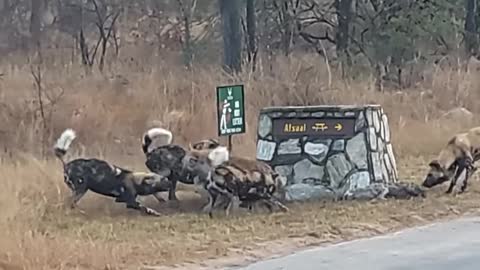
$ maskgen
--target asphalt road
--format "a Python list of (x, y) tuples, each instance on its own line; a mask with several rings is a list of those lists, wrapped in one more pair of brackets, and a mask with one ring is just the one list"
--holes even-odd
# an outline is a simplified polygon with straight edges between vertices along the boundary
[(229, 268), (240, 270), (348, 270), (437, 270), (480, 270), (480, 217), (477, 218), (464, 218), (452, 221), (411, 229), (388, 235), (353, 241), (325, 247), (321, 247), (303, 251), (282, 257), (259, 262), (240, 268)]

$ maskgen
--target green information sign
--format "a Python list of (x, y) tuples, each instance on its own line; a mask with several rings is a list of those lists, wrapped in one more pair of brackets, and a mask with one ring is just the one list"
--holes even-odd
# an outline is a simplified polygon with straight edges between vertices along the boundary
[(246, 128), (245, 119), (244, 94), (244, 85), (231, 85), (229, 86), (219, 86), (216, 88), (217, 92), (217, 127), (219, 136), (227, 136), (229, 135), (245, 133)]

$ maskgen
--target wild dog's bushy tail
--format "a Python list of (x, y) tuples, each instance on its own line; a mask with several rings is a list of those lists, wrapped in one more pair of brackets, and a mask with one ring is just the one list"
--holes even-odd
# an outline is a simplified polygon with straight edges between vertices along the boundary
[(219, 146), (213, 150), (208, 154), (208, 158), (213, 166), (215, 167), (220, 165), (225, 162), (226, 162), (230, 159), (229, 155), (229, 151), (227, 147), (221, 146)]
[(72, 129), (66, 129), (57, 140), (54, 146), (54, 148), (55, 156), (58, 158), (64, 163), (63, 157), (67, 152), (71, 144), (76, 137), (76, 132)]
[(148, 153), (148, 149), (149, 147), (154, 141), (160, 144), (160, 145), (164, 145), (171, 144), (173, 139), (173, 135), (172, 132), (166, 129), (160, 128), (152, 128), (145, 132), (142, 138), (142, 149), (145, 154)]

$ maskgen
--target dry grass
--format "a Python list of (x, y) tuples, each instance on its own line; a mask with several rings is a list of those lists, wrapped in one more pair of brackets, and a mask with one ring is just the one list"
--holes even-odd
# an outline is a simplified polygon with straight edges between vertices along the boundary
[[(319, 203), (294, 204), (291, 212), (270, 215), (240, 213), (235, 217), (210, 219), (194, 211), (199, 208), (199, 199), (187, 190), (180, 195), (181, 205), (160, 205), (153, 199), (148, 198), (147, 203), (165, 214), (162, 218), (145, 217), (94, 194), (87, 194), (80, 203), (85, 215), (64, 208), (63, 203), (69, 193), (62, 181), (61, 165), (55, 159), (39, 157), (41, 142), (38, 135), (41, 128), (28, 68), (20, 66), (2, 66), (0, 70), (6, 74), (0, 83), (0, 141), (2, 152), (0, 174), (3, 184), (0, 194), (0, 269), (138, 269), (138, 265), (170, 265), (236, 254), (252, 254), (265, 243), (274, 240), (308, 239), (307, 243), (317, 243), (380, 233), (461, 214), (476, 208), (480, 186), (474, 179), (468, 193), (456, 198), (443, 195), (444, 187), (433, 190), (425, 200), (327, 204)], [(259, 108), (271, 105), (293, 105), (381, 103), (388, 114), (402, 180), (420, 181), (426, 169), (425, 163), (453, 133), (479, 123), (439, 120), (439, 116), (446, 110), (459, 106), (467, 107), (476, 117), (480, 112), (478, 75), (453, 71), (436, 71), (424, 84), (401, 93), (389, 92), (381, 94), (372, 90), (372, 82), (368, 79), (352, 82), (334, 81), (331, 89), (327, 87), (325, 70), (313, 59), (305, 56), (278, 63), (276, 74), (244, 74), (237, 78), (231, 78), (214, 69), (205, 68), (189, 72), (177, 67), (166, 66), (142, 72), (134, 72), (126, 68), (111, 69), (108, 76), (95, 75), (85, 79), (81, 70), (70, 66), (51, 68), (45, 71), (44, 87), (50, 95), (63, 89), (65, 93), (54, 106), (47, 105), (46, 112), (51, 114), (48, 124), (46, 145), (51, 145), (63, 128), (72, 127), (80, 134), (72, 149), (75, 154), (105, 157), (119, 165), (140, 170), (146, 170), (139, 145), (139, 137), (153, 121), (159, 121), (173, 130), (179, 144), (216, 135), (214, 101), (215, 85), (242, 82), (246, 84), (248, 132), (234, 139), (236, 154), (254, 156), (256, 122)]]

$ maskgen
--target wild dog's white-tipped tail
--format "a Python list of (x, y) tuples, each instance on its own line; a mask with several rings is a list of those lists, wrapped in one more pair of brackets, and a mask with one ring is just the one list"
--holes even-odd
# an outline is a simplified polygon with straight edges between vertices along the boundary
[(158, 145), (162, 145), (171, 144), (173, 139), (173, 135), (172, 132), (166, 129), (160, 128), (152, 128), (145, 132), (142, 138), (142, 148), (145, 153), (149, 152), (148, 151), (148, 147), (154, 142)]
[(225, 162), (227, 162), (229, 159), (229, 153), (228, 148), (223, 146), (219, 146), (211, 151), (208, 155), (208, 159), (209, 159), (213, 166), (218, 166)]
[(55, 155), (59, 158), (62, 159), (64, 155), (65, 155), (74, 139), (76, 138), (76, 134), (74, 130), (72, 129), (66, 129), (57, 140), (54, 146)]

